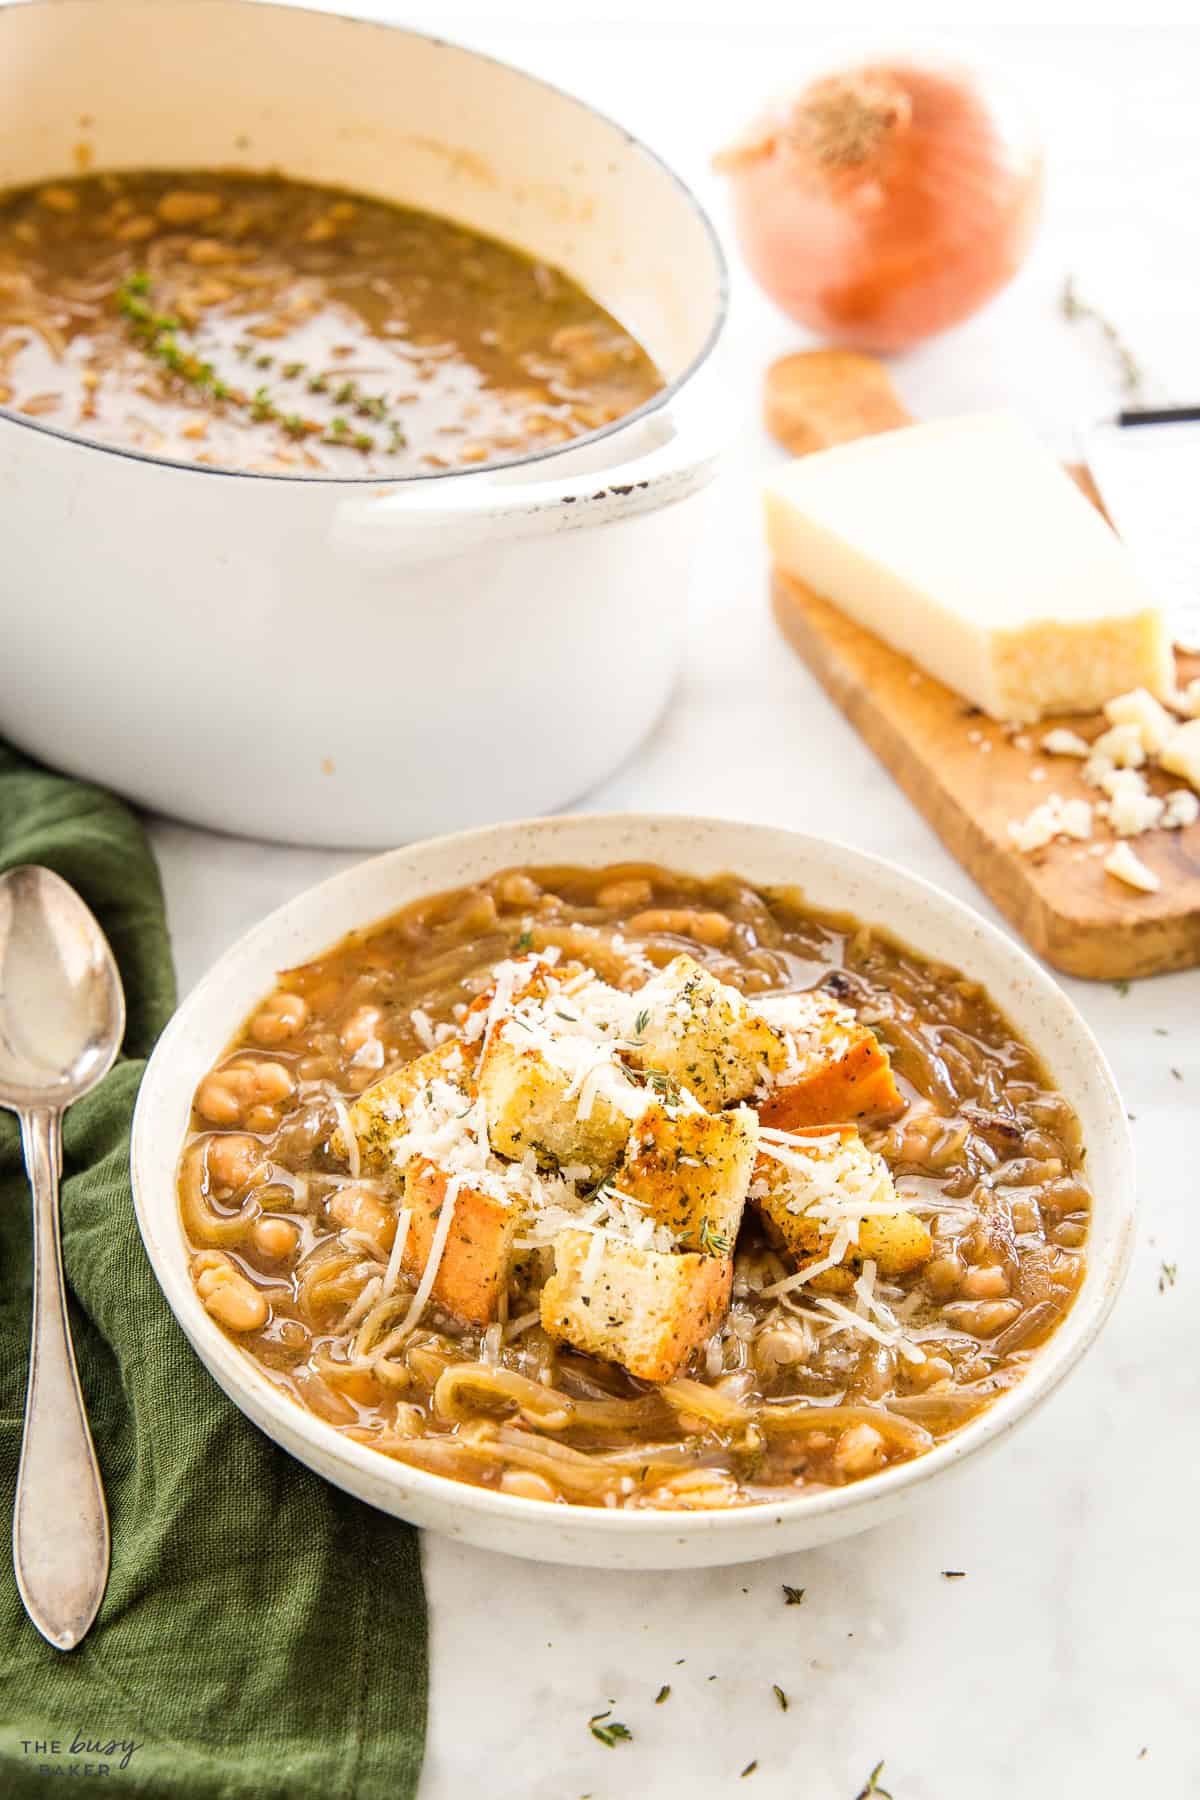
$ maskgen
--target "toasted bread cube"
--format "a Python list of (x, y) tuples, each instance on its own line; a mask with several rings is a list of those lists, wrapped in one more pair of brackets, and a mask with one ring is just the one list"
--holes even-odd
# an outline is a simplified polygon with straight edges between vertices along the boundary
[(506, 1022), (495, 1031), (483, 1057), (477, 1081), (487, 1117), (491, 1147), (497, 1154), (519, 1160), (531, 1149), (544, 1165), (585, 1166), (597, 1179), (612, 1168), (625, 1146), (632, 1121), (646, 1109), (650, 1096), (629, 1078), (614, 1057), (594, 1078), (579, 1084), (570, 1068), (558, 1066), (514, 1022)]
[(787, 1064), (787, 1047), (782, 1033), (752, 1009), (740, 992), (714, 978), (688, 955), (682, 953), (639, 991), (639, 1027), (630, 1060), (646, 1071), (661, 1071), (690, 1092), (702, 1105), (714, 1111), (749, 1097)]
[(593, 1254), (593, 1233), (568, 1228), (553, 1239), (555, 1267), (541, 1294), (541, 1323), (548, 1335), (586, 1353), (621, 1365), (636, 1378), (659, 1383), (671, 1380), (694, 1350), (706, 1341), (728, 1310), (733, 1274), (732, 1259), (641, 1249), (618, 1239), (605, 1239), (598, 1260)]
[(931, 1253), (931, 1236), (925, 1223), (906, 1210), (892, 1214), (866, 1217), (859, 1228), (858, 1261), (874, 1260), (881, 1274), (890, 1278), (908, 1273), (928, 1260)]
[[(364, 1091), (348, 1111), (358, 1142), (360, 1161), (363, 1172), (380, 1173), (393, 1172), (392, 1146), (408, 1129), (406, 1114), (414, 1099), (434, 1081), (445, 1082), (462, 1091), (465, 1104), (474, 1089), (470, 1065), (459, 1044), (453, 1038), (396, 1069)], [(346, 1148), (339, 1130), (330, 1141), (336, 1154), (344, 1155)]]
[[(845, 1269), (858, 1269), (866, 1259), (875, 1261), (881, 1274), (892, 1277), (907, 1273), (929, 1259), (931, 1238), (925, 1223), (900, 1207), (891, 1174), (882, 1158), (869, 1151), (854, 1126), (815, 1131), (803, 1143), (786, 1147), (787, 1163), (763, 1151), (756, 1161), (750, 1191), (771, 1236), (801, 1264), (828, 1255), (837, 1231), (835, 1201), (862, 1204), (856, 1244), (851, 1245), (842, 1261)], [(866, 1210), (887, 1206), (889, 1211)]]
[(624, 1156), (612, 1179), (616, 1190), (635, 1199), (648, 1216), (669, 1228), (682, 1248), (710, 1256), (728, 1256), (737, 1237), (757, 1147), (758, 1121), (752, 1109), (742, 1106), (720, 1114), (667, 1109), (654, 1104), (633, 1127)]
[[(496, 1317), (500, 1298), (506, 1287), (515, 1236), (521, 1217), (520, 1208), (485, 1190), (465, 1183), (458, 1185), (451, 1220), (431, 1291), (432, 1299), (465, 1322), (483, 1326)], [(450, 1179), (449, 1173), (427, 1158), (415, 1158), (407, 1167), (403, 1204), (412, 1212), (401, 1260), (404, 1269), (418, 1279), (425, 1270)]]
[(900, 1111), (905, 1103), (896, 1085), (888, 1056), (873, 1032), (831, 996), (813, 993), (764, 998), (756, 1007), (786, 1034), (788, 1059), (783, 1071), (776, 1071), (756, 1102), (762, 1124), (786, 1130), (801, 1130), (868, 1117), (885, 1117)]

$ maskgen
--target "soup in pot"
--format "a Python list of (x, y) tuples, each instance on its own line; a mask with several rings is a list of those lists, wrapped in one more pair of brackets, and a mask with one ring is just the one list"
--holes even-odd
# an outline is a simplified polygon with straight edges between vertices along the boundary
[(618, 420), (660, 392), (663, 379), (642, 347), (565, 273), (439, 216), (273, 175), (152, 171), (98, 174), (0, 193), (0, 405), (90, 439), (166, 458), (230, 469), (308, 476), (421, 475), (509, 460), (562, 443)]
[(1090, 1205), (1078, 1120), (1033, 1053), (971, 978), (912, 953), (874, 927), (810, 911), (797, 893), (635, 866), (509, 870), (470, 888), (423, 900), (283, 975), (198, 1089), (180, 1168), (180, 1199), (196, 1294), (218, 1324), (298, 1403), (348, 1437), (407, 1464), (516, 1496), (624, 1509), (734, 1507), (842, 1487), (925, 1453), (1019, 1381), (1071, 1305), (1084, 1276)]

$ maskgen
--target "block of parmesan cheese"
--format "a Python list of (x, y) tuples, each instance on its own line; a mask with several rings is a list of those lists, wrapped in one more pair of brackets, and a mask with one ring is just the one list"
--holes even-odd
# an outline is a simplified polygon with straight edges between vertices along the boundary
[(1172, 686), (1173, 664), (1166, 622), (1125, 547), (1055, 459), (1015, 417), (988, 413), (898, 429), (796, 459), (767, 486), (767, 538), (774, 562), (995, 718), (1032, 722), (1049, 713), (1091, 711), (1133, 686), (1163, 697)]

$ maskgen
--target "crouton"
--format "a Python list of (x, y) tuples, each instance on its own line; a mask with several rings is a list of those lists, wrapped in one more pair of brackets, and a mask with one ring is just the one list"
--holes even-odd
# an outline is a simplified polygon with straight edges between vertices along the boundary
[(728, 1256), (737, 1237), (756, 1150), (759, 1121), (747, 1106), (715, 1115), (700, 1111), (668, 1110), (656, 1104), (635, 1124), (622, 1161), (612, 1178), (615, 1189), (633, 1198), (647, 1214), (670, 1229), (681, 1246), (708, 1256)]
[[(865, 1260), (875, 1260), (880, 1273), (891, 1278), (911, 1271), (928, 1259), (931, 1249), (930, 1233), (924, 1223), (900, 1207), (891, 1175), (882, 1158), (869, 1152), (854, 1126), (815, 1131), (802, 1143), (784, 1147), (781, 1159), (764, 1151), (757, 1158), (749, 1191), (771, 1236), (796, 1259), (799, 1265), (828, 1255), (841, 1221), (857, 1223), (857, 1241), (849, 1246), (841, 1264), (845, 1270), (857, 1271)], [(849, 1284), (833, 1279), (825, 1284), (834, 1288)], [(873, 1210), (882, 1206), (895, 1208), (886, 1212)]]
[(548, 1335), (583, 1352), (619, 1364), (637, 1378), (659, 1383), (671, 1380), (692, 1352), (707, 1340), (727, 1311), (732, 1286), (732, 1259), (640, 1249), (618, 1239), (606, 1238), (598, 1261), (593, 1254), (594, 1234), (569, 1228), (554, 1238), (555, 1270), (541, 1291), (541, 1324)]
[[(506, 1288), (514, 1238), (521, 1219), (521, 1207), (464, 1181), (457, 1188), (450, 1224), (431, 1290), (431, 1299), (463, 1321), (484, 1327), (496, 1316), (501, 1296)], [(418, 1279), (425, 1270), (450, 1179), (448, 1172), (427, 1158), (415, 1158), (407, 1167), (403, 1204), (412, 1212), (401, 1260), (404, 1269)]]
[(703, 1106), (715, 1111), (731, 1103), (744, 1100), (763, 1086), (765, 1078), (782, 1071), (789, 1060), (784, 1034), (751, 1009), (741, 993), (715, 979), (687, 955), (680, 955), (640, 990), (637, 1032), (628, 1059), (645, 1072), (659, 1071), (690, 1092)]
[[(413, 1100), (434, 1081), (446, 1082), (462, 1091), (466, 1102), (473, 1090), (469, 1064), (457, 1042), (451, 1040), (405, 1064), (365, 1090), (348, 1112), (357, 1140), (362, 1171), (380, 1174), (394, 1172), (392, 1146), (407, 1130), (406, 1113)], [(335, 1154), (345, 1156), (346, 1150), (340, 1129), (330, 1141)]]
[(567, 1039), (552, 1054), (511, 1020), (498, 1027), (482, 1059), (477, 1082), (486, 1113), (491, 1147), (497, 1154), (518, 1160), (532, 1149), (543, 1166), (582, 1166), (597, 1179), (611, 1169), (623, 1151), (632, 1123), (648, 1106), (651, 1096), (630, 1079), (619, 1062), (582, 1038)]
[(785, 1068), (775, 1071), (756, 1101), (761, 1123), (785, 1130), (801, 1130), (868, 1117), (885, 1117), (900, 1111), (904, 1105), (887, 1054), (870, 1028), (859, 1023), (853, 1013), (826, 994), (809, 993), (766, 998), (756, 1004), (766, 1018), (784, 1032), (789, 1050)]

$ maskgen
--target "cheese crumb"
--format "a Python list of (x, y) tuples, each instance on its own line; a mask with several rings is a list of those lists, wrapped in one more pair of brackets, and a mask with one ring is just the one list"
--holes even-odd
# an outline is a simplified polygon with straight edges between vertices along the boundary
[(1068, 729), (1059, 727), (1049, 732), (1041, 739), (1040, 748), (1046, 754), (1086, 758), (1090, 755), (1090, 746), (1080, 735)]
[(1140, 727), (1136, 724), (1127, 723), (1114, 725), (1094, 741), (1091, 747), (1091, 757), (1108, 757), (1117, 768), (1139, 768), (1145, 763), (1147, 754)]
[(1164, 707), (1145, 688), (1138, 688), (1117, 697), (1105, 704), (1104, 712), (1111, 725), (1132, 727), (1138, 732), (1142, 748), (1147, 755), (1155, 756), (1163, 749), (1175, 729), (1174, 721)]
[(1165, 798), (1163, 811), (1160, 823), (1164, 829), (1179, 829), (1188, 827), (1200, 819), (1200, 796), (1187, 789), (1179, 789), (1169, 792)]
[(1108, 873), (1129, 886), (1142, 892), (1151, 893), (1159, 891), (1161, 885), (1159, 877), (1138, 858), (1127, 842), (1123, 841), (1115, 846), (1105, 859), (1103, 866)]
[(1200, 717), (1184, 725), (1177, 727), (1159, 757), (1161, 767), (1171, 773), (1181, 775), (1195, 790), (1200, 791)]
[(1135, 836), (1160, 824), (1165, 804), (1158, 796), (1151, 794), (1143, 776), (1135, 770), (1114, 770), (1101, 782), (1109, 800), (1098, 805), (1097, 813), (1106, 819), (1119, 837)]
[(1092, 829), (1092, 807), (1088, 802), (1077, 799), (1065, 800), (1058, 793), (1052, 793), (1022, 821), (1010, 821), (1008, 831), (1017, 849), (1025, 854), (1044, 847), (1059, 836), (1082, 840), (1090, 837)]

